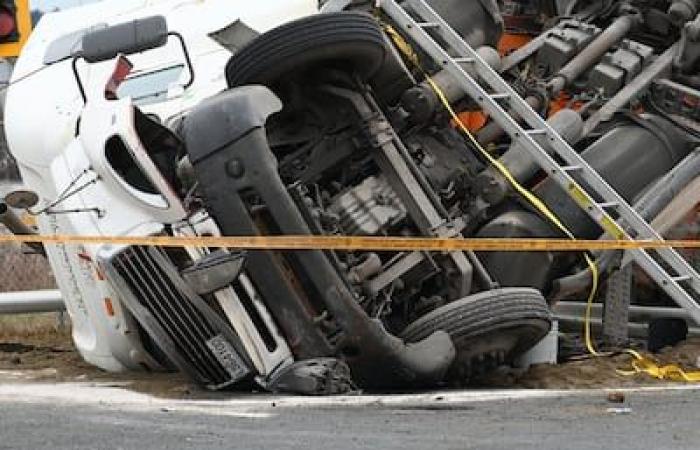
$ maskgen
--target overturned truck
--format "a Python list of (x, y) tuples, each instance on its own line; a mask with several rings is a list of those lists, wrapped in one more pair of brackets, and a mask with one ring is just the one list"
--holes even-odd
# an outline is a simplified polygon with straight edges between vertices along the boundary
[[(265, 0), (244, 7), (226, 2), (152, 2), (137, 9), (115, 1), (44, 16), (16, 67), (5, 112), (8, 140), (29, 191), (11, 194), (6, 201), (37, 215), (41, 234), (130, 236), (312, 236), (563, 237), (562, 227), (521, 195), (524, 188), (538, 197), (575, 238), (597, 239), (605, 231), (508, 135), (434, 58), (374, 1)], [(588, 294), (594, 278), (582, 255), (572, 253), (305, 251), (278, 251), (102, 245), (47, 245), (45, 249), (72, 318), (75, 344), (86, 360), (107, 370), (180, 370), (212, 390), (258, 384), (269, 390), (316, 394), (343, 393), (355, 388), (380, 389), (465, 384), (498, 367), (509, 365), (551, 331), (551, 302)], [(647, 220), (653, 220), (698, 174), (698, 90), (700, 5), (691, 0), (557, 1), (435, 0), (402, 4), (410, 16), (413, 3), (434, 8), (475, 52)], [(617, 253), (594, 254), (604, 279), (621, 267)], [(465, 74), (479, 78), (462, 59)]]

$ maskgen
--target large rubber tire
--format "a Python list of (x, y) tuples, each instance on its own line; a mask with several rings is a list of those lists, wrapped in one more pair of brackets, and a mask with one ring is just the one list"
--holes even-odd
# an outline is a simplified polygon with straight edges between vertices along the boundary
[(379, 70), (387, 54), (386, 42), (382, 31), (376, 20), (369, 14), (358, 12), (340, 12), (314, 15), (290, 22), (261, 35), (252, 41), (230, 59), (226, 67), (226, 77), (229, 88), (247, 84), (262, 84), (272, 88), (275, 83), (294, 74), (323, 67), (336, 67), (356, 72), (364, 80), (369, 80)]
[(429, 313), (412, 323), (401, 333), (401, 337), (408, 342), (416, 342), (439, 330), (447, 332), (452, 339), (457, 351), (457, 356), (450, 372), (450, 380), (462, 383), (468, 382), (474, 377), (488, 372), (501, 365), (511, 363), (515, 358), (531, 348), (545, 336), (551, 328), (552, 317), (545, 299), (538, 290), (527, 288), (504, 288), (479, 293), (451, 303)]

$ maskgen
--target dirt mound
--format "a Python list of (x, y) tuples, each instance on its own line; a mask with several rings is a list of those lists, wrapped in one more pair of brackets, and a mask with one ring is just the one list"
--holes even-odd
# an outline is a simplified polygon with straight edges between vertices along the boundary
[[(0, 370), (8, 374), (22, 372), (27, 380), (58, 382), (83, 381), (113, 383), (125, 386), (133, 390), (169, 398), (205, 398), (213, 395), (189, 383), (181, 375), (166, 373), (130, 373), (116, 374), (104, 372), (85, 362), (75, 350), (70, 337), (66, 332), (49, 332), (41, 334), (0, 337)], [(617, 374), (617, 369), (630, 367), (631, 356), (619, 355), (614, 357), (600, 358), (586, 358), (555, 366), (549, 365), (535, 366), (526, 371), (510, 371), (493, 374), (481, 381), (480, 386), (490, 388), (565, 389), (614, 388), (663, 385), (670, 383), (656, 380), (641, 374), (630, 377)], [(700, 338), (693, 338), (673, 348), (664, 349), (657, 357), (661, 364), (679, 364), (690, 371), (696, 368), (700, 357)], [(4, 376), (0, 373), (0, 382)]]
[(56, 371), (56, 378), (66, 378), (85, 373), (95, 374), (96, 370), (90, 365), (86, 363), (74, 349), (70, 336), (58, 333), (48, 334), (42, 335), (37, 335), (17, 337), (7, 336), (0, 339), (0, 370), (19, 370), (28, 371), (52, 369)]
[(5, 339), (23, 339), (27, 338), (42, 339), (49, 341), (56, 339), (62, 335), (68, 336), (67, 328), (69, 319), (66, 314), (61, 320), (57, 314), (48, 313), (46, 314), (0, 315), (0, 340)]
[[(595, 357), (587, 356), (558, 365), (539, 365), (531, 367), (528, 371), (520, 372), (506, 371), (482, 380), (482, 385), (490, 387), (513, 387), (537, 389), (575, 389), (614, 388), (648, 386), (658, 386), (664, 384), (673, 384), (672, 382), (656, 380), (644, 374), (638, 374), (631, 376), (626, 376), (618, 373), (618, 369), (629, 370), (633, 359), (630, 355), (624, 354), (608, 357)], [(675, 364), (680, 366), (687, 371), (700, 370), (700, 338), (692, 338), (673, 347), (667, 347), (653, 357), (659, 365)]]
[(19, 382), (25, 381), (62, 382), (93, 382), (119, 385), (134, 391), (146, 393), (166, 398), (207, 398), (210, 394), (192, 385), (179, 374), (167, 373), (143, 373), (139, 372), (107, 373), (84, 361), (75, 348), (69, 333), (60, 331), (30, 334), (24, 333), (15, 336), (6, 334), (0, 337), (0, 382), (6, 381)]

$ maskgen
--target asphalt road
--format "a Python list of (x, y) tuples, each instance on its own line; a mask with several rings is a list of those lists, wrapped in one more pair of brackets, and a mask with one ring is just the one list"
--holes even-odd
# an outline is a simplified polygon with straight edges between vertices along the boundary
[[(167, 400), (129, 392), (118, 388), (75, 385), (4, 385), (0, 386), (0, 448), (17, 449), (146, 449), (150, 448), (237, 449), (473, 449), (638, 449), (697, 448), (700, 441), (700, 390), (639, 391), (627, 392), (624, 404), (610, 404), (604, 391), (562, 393), (543, 391), (456, 392), (406, 396), (351, 397), (327, 399), (307, 399), (261, 396), (193, 401)], [(624, 408), (616, 412), (608, 408)]]

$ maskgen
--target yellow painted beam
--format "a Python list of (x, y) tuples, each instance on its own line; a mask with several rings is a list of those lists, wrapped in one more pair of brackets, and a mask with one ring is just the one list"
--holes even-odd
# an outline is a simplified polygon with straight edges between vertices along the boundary
[(19, 56), (32, 31), (31, 10), (30, 12), (29, 0), (15, 0), (16, 12), (16, 19), (19, 36), (19, 40), (15, 42), (0, 43), (0, 57), (4, 57), (6, 58)]

